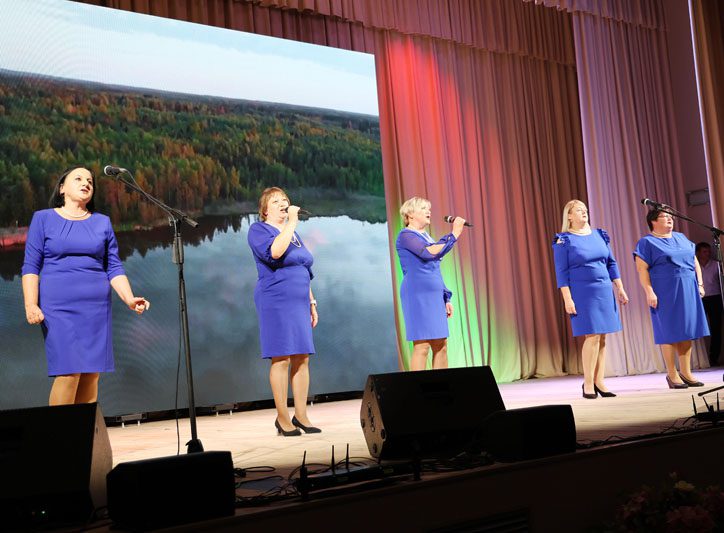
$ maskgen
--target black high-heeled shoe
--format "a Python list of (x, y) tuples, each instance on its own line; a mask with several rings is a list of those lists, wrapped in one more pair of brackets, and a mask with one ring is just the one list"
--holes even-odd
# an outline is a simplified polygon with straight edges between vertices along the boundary
[(305, 433), (321, 433), (322, 430), (319, 428), (311, 426), (307, 426), (303, 425), (295, 416), (292, 419), (292, 424), (298, 428), (302, 429)]
[(614, 397), (618, 396), (614, 393), (609, 391), (603, 391), (594, 384), (594, 391), (600, 395), (602, 397)]
[(689, 387), (703, 387), (704, 383), (694, 380), (689, 380), (686, 378), (679, 372), (679, 376), (682, 381)]
[(283, 430), (277, 418), (275, 421), (275, 426), (277, 430), (277, 434), (286, 437), (296, 436), (300, 436), (301, 435), (301, 431), (300, 430), (295, 428), (294, 430), (287, 431)]
[(597, 392), (592, 393), (594, 394), (589, 394), (585, 392), (585, 384), (582, 384), (582, 392), (583, 398), (588, 399), (596, 399), (598, 395)]
[(666, 377), (666, 381), (670, 389), (685, 389), (689, 386), (685, 383), (675, 383), (670, 379), (668, 375)]

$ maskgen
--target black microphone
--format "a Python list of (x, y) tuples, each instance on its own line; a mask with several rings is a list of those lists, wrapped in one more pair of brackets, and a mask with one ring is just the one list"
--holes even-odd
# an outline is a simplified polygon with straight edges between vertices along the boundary
[[(447, 215), (443, 217), (444, 222), (453, 223), (456, 217), (455, 216)], [(464, 224), (464, 226), (469, 227), (473, 227), (473, 225), (466, 221)]]
[(127, 170), (123, 168), (111, 166), (112, 165), (106, 165), (103, 170), (103, 172), (106, 176), (115, 177), (122, 173), (127, 172)]
[(645, 198), (641, 200), (642, 204), (649, 207), (653, 209), (671, 209), (671, 207), (666, 204), (656, 202), (656, 201), (646, 198)]
[[(305, 215), (311, 215), (311, 212), (308, 211), (304, 209), (300, 208), (298, 212), (298, 214)], [(286, 207), (281, 210), (286, 213), (288, 212), (288, 207)]]

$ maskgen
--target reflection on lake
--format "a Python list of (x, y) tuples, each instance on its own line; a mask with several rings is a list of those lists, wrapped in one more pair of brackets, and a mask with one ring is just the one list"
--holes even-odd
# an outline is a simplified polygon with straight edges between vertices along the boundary
[[(319, 304), (320, 322), (314, 333), (317, 354), (313, 356), (310, 395), (362, 389), (368, 374), (393, 371), (397, 368), (396, 344), (387, 227), (384, 223), (372, 224), (339, 216), (316, 217), (300, 223), (298, 231), (315, 258), (313, 288)], [(261, 361), (253, 293), (257, 275), (252, 255), (246, 242), (248, 229), (255, 216), (199, 217), (199, 228), (182, 227), (185, 249), (185, 274), (196, 399), (197, 406), (270, 398), (267, 361)], [(106, 416), (173, 409), (179, 344), (177, 267), (171, 261), (171, 228), (156, 228), (152, 230), (118, 234), (120, 252), (135, 293), (151, 300), (152, 310), (140, 317), (127, 310), (115, 295), (113, 305), (116, 372), (101, 377), (101, 404)], [(0, 253), (0, 311), (0, 334), (4, 344), (0, 353), (0, 409), (45, 405), (49, 389), (41, 330), (25, 323), (20, 278), (23, 251)], [(185, 378), (182, 370), (180, 385), (180, 405), (185, 407)]]

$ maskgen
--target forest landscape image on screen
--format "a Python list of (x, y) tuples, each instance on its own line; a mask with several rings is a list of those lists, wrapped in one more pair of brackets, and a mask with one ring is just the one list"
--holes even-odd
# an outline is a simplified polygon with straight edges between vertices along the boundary
[[(106, 415), (173, 409), (179, 342), (177, 272), (170, 258), (172, 233), (164, 213), (101, 172), (106, 163), (130, 169), (140, 186), (172, 207), (183, 210), (200, 222), (198, 228), (184, 227), (186, 287), (197, 405), (268, 399), (268, 364), (260, 359), (253, 291), (257, 274), (246, 241), (246, 231), (256, 219), (258, 194), (268, 185), (284, 187), (293, 202), (313, 213), (297, 227), (315, 258), (313, 288), (319, 304), (320, 323), (316, 331), (311, 394), (361, 390), (367, 374), (396, 370), (396, 340), (373, 56), (65, 2), (48, 0), (36, 3), (9, 2), (0, 29), (0, 209), (0, 293), (3, 303), (0, 333), (5, 340), (0, 366), (0, 409), (45, 404), (48, 387), (41, 331), (25, 322), (20, 281), (25, 234), (33, 211), (45, 208), (59, 172), (72, 165), (86, 165), (96, 173), (96, 210), (110, 216), (118, 237), (121, 258), (137, 293), (153, 301), (153, 309), (141, 319), (127, 312), (114, 296), (114, 341), (117, 372), (102, 376), (100, 400)], [(46, 28), (46, 39), (18, 44), (17, 39), (30, 24)]]

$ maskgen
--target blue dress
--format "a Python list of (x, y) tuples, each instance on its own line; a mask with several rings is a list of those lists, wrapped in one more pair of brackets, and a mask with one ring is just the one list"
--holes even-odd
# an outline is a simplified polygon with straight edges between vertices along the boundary
[(278, 229), (264, 222), (256, 222), (250, 226), (248, 234), (248, 243), (253, 253), (258, 273), (258, 280), (253, 294), (258, 316), (262, 357), (268, 358), (301, 354), (311, 354), (315, 352), (312, 333), (310, 302), (310, 282), (313, 277), (312, 269), (313, 257), (295, 232), (295, 238), (281, 257), (273, 260), (271, 253), (271, 246), (274, 240), (280, 233)]
[(22, 274), (39, 274), (39, 305), (45, 317), (41, 325), (44, 336), (49, 376), (83, 373), (109, 372), (114, 370), (111, 322), (111, 291), (110, 280), (125, 273), (119, 258), (117, 242), (109, 217), (96, 213), (83, 220), (69, 220), (62, 217), (53, 208), (35, 212), (28, 231)]
[(579, 235), (567, 232), (556, 234), (553, 242), (554, 258), (558, 288), (568, 286), (578, 314), (570, 315), (573, 336), (592, 334), (606, 334), (620, 331), (622, 328), (616, 301), (613, 292), (612, 280), (621, 278), (618, 267), (609, 245), (610, 239), (607, 233), (601, 229), (595, 229), (588, 235)]
[(646, 235), (638, 241), (634, 254), (634, 258), (638, 256), (649, 265), (649, 275), (652, 287), (658, 299), (657, 307), (650, 309), (655, 344), (672, 344), (677, 342), (696, 339), (710, 334), (702, 301), (699, 294), (695, 268), (695, 245), (680, 232), (672, 232), (672, 238), (661, 238), (650, 235)]
[[(399, 233), (396, 243), (396, 248), (403, 273), (400, 294), (406, 331), (406, 339), (409, 341), (447, 338), (449, 334), (447, 314), (445, 304), (450, 301), (452, 293), (444, 284), (440, 270), (440, 261), (452, 248), (457, 240), (452, 233), (445, 235), (436, 243), (428, 236), (406, 228)], [(433, 255), (425, 248), (434, 244), (445, 244), (440, 252)]]

